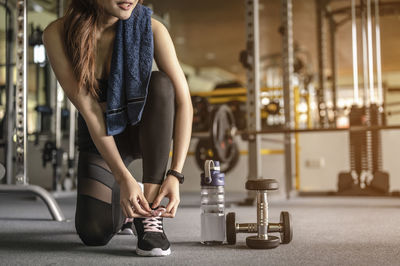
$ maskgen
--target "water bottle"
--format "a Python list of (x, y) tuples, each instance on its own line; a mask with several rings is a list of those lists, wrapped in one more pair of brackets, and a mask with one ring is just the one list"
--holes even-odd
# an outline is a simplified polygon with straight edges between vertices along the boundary
[(218, 161), (206, 160), (204, 169), (204, 173), (201, 174), (201, 243), (207, 245), (222, 244), (225, 238), (225, 211), (224, 188), (224, 182), (225, 174), (220, 172), (220, 166)]

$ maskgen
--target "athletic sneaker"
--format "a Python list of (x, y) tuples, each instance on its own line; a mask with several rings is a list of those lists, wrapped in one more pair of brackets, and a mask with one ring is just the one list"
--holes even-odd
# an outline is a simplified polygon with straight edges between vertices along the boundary
[(137, 236), (137, 234), (134, 226), (133, 225), (133, 218), (126, 218), (125, 222), (122, 226), (118, 233), (120, 235), (133, 235)]
[(160, 213), (165, 212), (165, 208), (159, 208), (155, 210), (156, 216), (147, 218), (134, 218), (134, 224), (136, 229), (138, 240), (136, 249), (136, 253), (141, 256), (166, 256), (171, 254), (170, 244), (165, 234), (163, 227), (163, 219)]

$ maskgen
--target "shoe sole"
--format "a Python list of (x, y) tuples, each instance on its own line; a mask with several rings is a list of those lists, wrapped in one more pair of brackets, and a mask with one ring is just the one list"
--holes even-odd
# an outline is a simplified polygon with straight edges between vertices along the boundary
[(135, 235), (135, 236), (137, 235), (136, 232), (131, 229), (127, 228), (123, 230), (120, 230), (118, 233), (118, 235)]
[(145, 250), (141, 250), (140, 248), (136, 248), (136, 251), (137, 255), (142, 256), (155, 256), (153, 257), (167, 256), (171, 254), (171, 251), (169, 247), (167, 250), (163, 250), (160, 248), (155, 248), (149, 251)]

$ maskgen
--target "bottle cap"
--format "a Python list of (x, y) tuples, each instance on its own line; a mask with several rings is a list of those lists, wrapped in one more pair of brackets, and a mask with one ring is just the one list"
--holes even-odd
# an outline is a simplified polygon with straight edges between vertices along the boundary
[(224, 186), (225, 173), (220, 173), (217, 171), (211, 171), (211, 182), (205, 175), (205, 173), (202, 173), (201, 176), (201, 186)]
[(206, 183), (211, 183), (212, 181), (212, 173), (210, 172), (218, 172), (220, 171), (219, 162), (217, 161), (210, 160), (206, 160), (204, 164), (204, 172), (205, 176), (204, 178)]

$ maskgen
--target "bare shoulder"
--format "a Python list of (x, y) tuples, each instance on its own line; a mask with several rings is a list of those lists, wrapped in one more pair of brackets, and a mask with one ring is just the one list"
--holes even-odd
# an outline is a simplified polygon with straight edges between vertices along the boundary
[(54, 40), (54, 38), (60, 37), (62, 32), (63, 24), (63, 20), (62, 18), (58, 18), (58, 19), (53, 21), (49, 24), (46, 27), (43, 32), (43, 34), (42, 38), (44, 42)]
[(168, 32), (165, 26), (159, 21), (157, 19), (151, 18), (152, 30), (154, 35), (156, 35), (165, 32), (163, 33), (168, 33)]

